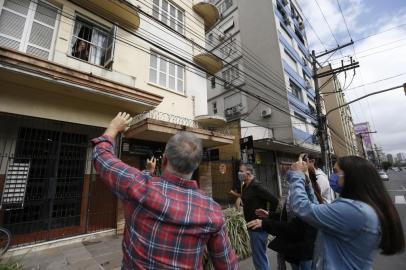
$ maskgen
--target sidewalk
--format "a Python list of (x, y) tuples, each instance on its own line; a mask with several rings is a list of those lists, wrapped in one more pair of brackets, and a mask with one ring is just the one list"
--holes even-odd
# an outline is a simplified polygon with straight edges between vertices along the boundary
[[(20, 259), (26, 270), (52, 270), (56, 269), (61, 270), (79, 270), (83, 269), (94, 270), (116, 270), (120, 269), (122, 256), (121, 247), (121, 237), (113, 236), (107, 236), (103, 237), (81, 242), (34, 252), (29, 251), (24, 255), (16, 257)], [(256, 270), (253, 266), (251, 258), (250, 258), (240, 262), (240, 270)], [(272, 270), (276, 269), (276, 258), (275, 253), (269, 250), (268, 254), (271, 264)]]

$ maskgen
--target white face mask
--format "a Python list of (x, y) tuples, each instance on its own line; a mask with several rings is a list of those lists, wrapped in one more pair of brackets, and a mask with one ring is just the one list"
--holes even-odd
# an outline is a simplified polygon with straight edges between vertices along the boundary
[(240, 181), (244, 181), (246, 177), (246, 174), (242, 172), (238, 172), (238, 178)]

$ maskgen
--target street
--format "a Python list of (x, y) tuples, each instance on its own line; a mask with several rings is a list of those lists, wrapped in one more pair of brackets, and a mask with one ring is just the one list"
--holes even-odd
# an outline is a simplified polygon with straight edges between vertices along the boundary
[[(404, 234), (406, 235), (406, 203), (405, 199), (406, 193), (406, 171), (396, 172), (392, 170), (388, 170), (389, 181), (385, 181), (385, 185), (390, 194), (391, 197), (396, 204), (396, 207), (399, 213), (402, 222)], [(385, 269), (390, 270), (405, 269), (406, 263), (406, 254), (404, 251), (403, 253), (395, 256), (386, 256), (378, 255), (375, 261), (375, 269)]]

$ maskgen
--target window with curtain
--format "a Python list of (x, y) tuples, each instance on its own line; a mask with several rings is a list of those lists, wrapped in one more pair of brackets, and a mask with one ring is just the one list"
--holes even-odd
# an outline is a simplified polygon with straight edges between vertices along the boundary
[(153, 0), (153, 7), (152, 11), (153, 13), (153, 17), (159, 20), (173, 29), (181, 34), (183, 34), (184, 30), (184, 11), (172, 3), (166, 0)]
[(152, 51), (150, 58), (150, 63), (149, 80), (150, 82), (161, 86), (177, 93), (184, 94), (184, 77), (185, 69), (184, 65), (182, 65), (170, 59), (156, 53)]
[(109, 31), (78, 16), (75, 22), (71, 48), (71, 56), (75, 57), (93, 64), (103, 66), (107, 68), (111, 67), (113, 60), (116, 28), (114, 25)]
[(55, 31), (59, 9), (54, 6), (44, 1), (17, 0), (4, 0), (2, 7), (0, 2), (0, 46), (18, 50), (41, 58), (48, 59), (50, 58), (54, 43), (56, 31)]

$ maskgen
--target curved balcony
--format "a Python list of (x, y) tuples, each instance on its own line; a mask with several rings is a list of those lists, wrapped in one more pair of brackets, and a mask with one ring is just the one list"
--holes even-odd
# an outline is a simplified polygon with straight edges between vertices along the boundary
[(94, 13), (99, 14), (113, 20), (115, 22), (122, 26), (125, 26), (134, 29), (138, 29), (140, 22), (140, 18), (138, 12), (138, 8), (126, 0), (73, 0), (71, 1), (86, 9), (90, 10)]
[(200, 16), (203, 18), (205, 26), (205, 30), (207, 31), (209, 29), (219, 20), (220, 16), (219, 12), (217, 8), (214, 4), (209, 3), (209, 1), (194, 1), (196, 2), (193, 6), (193, 10)]
[(213, 129), (219, 128), (225, 126), (226, 122), (226, 120), (224, 117), (213, 115), (198, 115), (200, 116), (196, 116), (194, 120), (202, 126), (210, 130)]
[(201, 53), (193, 57), (194, 62), (195, 62), (199, 65), (206, 70), (206, 72), (210, 74), (214, 74), (221, 70), (223, 68), (223, 64), (222, 60), (218, 57), (212, 54), (208, 53)]

